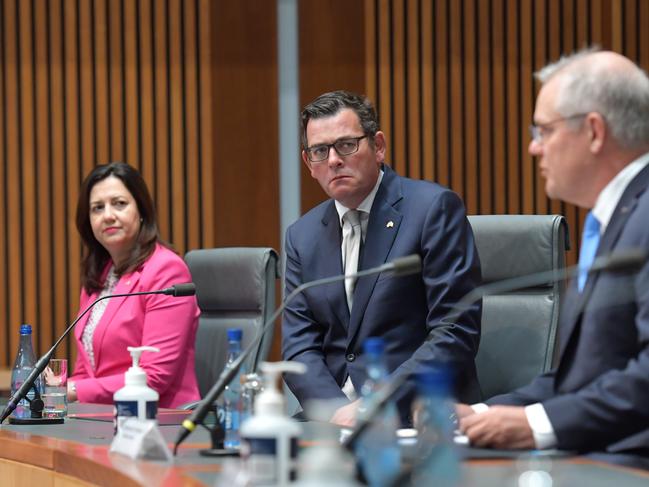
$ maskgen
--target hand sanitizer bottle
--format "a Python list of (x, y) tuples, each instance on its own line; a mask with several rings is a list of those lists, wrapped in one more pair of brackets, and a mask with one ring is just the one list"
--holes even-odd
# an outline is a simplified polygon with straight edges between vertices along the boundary
[(296, 479), (297, 467), (298, 440), (301, 433), (301, 427), (296, 421), (286, 415), (283, 397), (277, 388), (277, 378), (283, 372), (306, 373), (306, 365), (296, 362), (278, 362), (274, 363), (265, 362), (260, 365), (265, 379), (265, 388), (255, 399), (254, 414), (244, 422), (241, 428), (241, 453), (248, 476), (251, 485), (270, 485), (285, 486)]
[(121, 422), (128, 417), (136, 417), (141, 420), (152, 419), (156, 419), (159, 395), (156, 391), (147, 386), (146, 378), (146, 372), (139, 365), (141, 353), (145, 351), (154, 352), (159, 352), (158, 348), (147, 346), (139, 347), (126, 347), (132, 357), (132, 365), (125, 374), (125, 386), (114, 393), (113, 400), (114, 398), (115, 433), (119, 429)]

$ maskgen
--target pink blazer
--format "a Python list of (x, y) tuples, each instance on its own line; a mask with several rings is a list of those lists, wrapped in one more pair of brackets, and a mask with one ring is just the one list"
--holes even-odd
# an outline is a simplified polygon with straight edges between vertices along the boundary
[[(146, 295), (123, 298), (111, 298), (93, 336), (95, 367), (94, 371), (80, 339), (91, 312), (77, 324), (75, 331), (78, 354), (72, 379), (75, 383), (79, 402), (112, 403), (114, 393), (124, 385), (124, 374), (133, 362), (126, 346), (150, 345), (160, 349), (160, 353), (144, 352), (139, 363), (146, 370), (148, 385), (160, 394), (159, 407), (176, 407), (182, 404), (200, 399), (194, 368), (195, 354), (195, 337), (198, 324), (199, 309), (195, 297), (177, 297), (162, 295)], [(178, 255), (163, 246), (157, 245), (155, 251), (140, 269), (120, 277), (113, 294), (162, 289), (172, 285), (191, 281), (191, 276), (185, 263)], [(88, 294), (82, 289), (80, 300), (80, 312), (97, 297), (98, 293)]]

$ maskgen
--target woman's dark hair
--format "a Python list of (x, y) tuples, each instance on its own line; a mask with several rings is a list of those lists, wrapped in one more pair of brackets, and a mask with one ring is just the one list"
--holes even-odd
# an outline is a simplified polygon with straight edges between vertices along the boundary
[(136, 202), (141, 221), (140, 228), (135, 244), (128, 259), (113, 270), (120, 276), (139, 267), (154, 251), (157, 241), (167, 246), (160, 238), (156, 222), (155, 208), (145, 182), (137, 170), (124, 162), (113, 162), (108, 164), (96, 166), (86, 178), (82, 184), (79, 194), (76, 213), (76, 225), (85, 247), (81, 265), (81, 283), (84, 289), (89, 293), (99, 290), (103, 288), (102, 274), (110, 257), (109, 253), (94, 236), (90, 221), (90, 194), (94, 186), (99, 182), (111, 176), (118, 178), (132, 195)]

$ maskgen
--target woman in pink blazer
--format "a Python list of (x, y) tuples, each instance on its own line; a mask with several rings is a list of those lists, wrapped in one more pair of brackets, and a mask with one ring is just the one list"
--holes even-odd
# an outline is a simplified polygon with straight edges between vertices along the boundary
[[(79, 322), (75, 330), (78, 352), (74, 373), (68, 382), (68, 400), (99, 403), (112, 403), (113, 393), (124, 386), (124, 374), (132, 362), (127, 347), (147, 345), (159, 348), (159, 353), (144, 352), (139, 363), (146, 371), (149, 385), (160, 394), (159, 407), (173, 407), (200, 399), (194, 368), (195, 338), (199, 313), (195, 297), (177, 297), (162, 295), (144, 295), (125, 298), (111, 298), (100, 302)], [(154, 206), (143, 179), (137, 171), (127, 164), (118, 162), (96, 167), (83, 182), (77, 206), (76, 223), (85, 247), (82, 265), (80, 311), (101, 295), (156, 290), (191, 281), (191, 276), (183, 260), (161, 241), (157, 228)]]

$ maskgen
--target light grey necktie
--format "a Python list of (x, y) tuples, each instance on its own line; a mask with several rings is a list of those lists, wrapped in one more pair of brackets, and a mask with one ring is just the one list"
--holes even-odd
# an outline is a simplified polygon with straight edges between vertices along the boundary
[[(344, 265), (345, 275), (353, 274), (358, 270), (358, 262), (362, 236), (360, 214), (358, 210), (349, 210), (343, 217), (343, 242), (342, 246), (344, 255)], [(345, 288), (348, 306), (351, 313), (353, 301), (353, 294), (356, 281), (356, 278), (345, 278)]]

